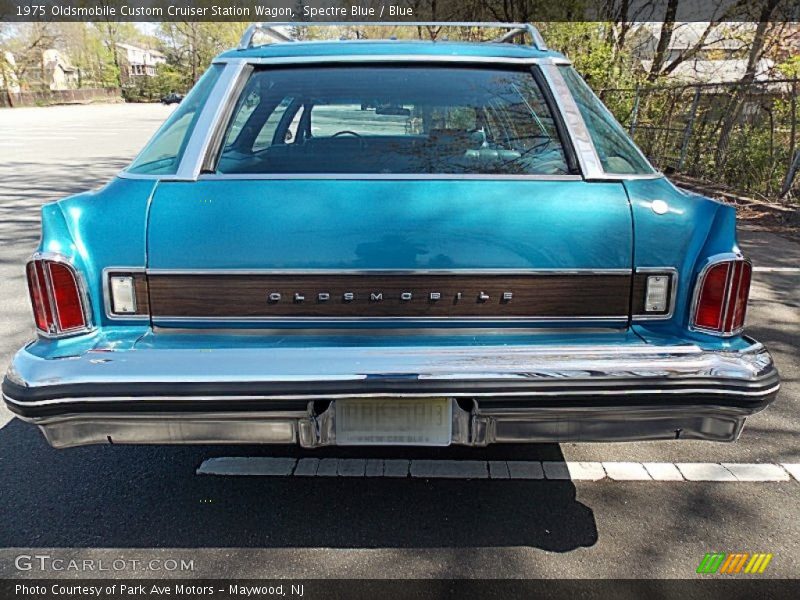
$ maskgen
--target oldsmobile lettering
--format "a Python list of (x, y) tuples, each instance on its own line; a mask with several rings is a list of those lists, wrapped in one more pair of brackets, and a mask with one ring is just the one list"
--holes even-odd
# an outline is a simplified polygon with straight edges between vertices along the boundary
[[(371, 303), (397, 299), (402, 302), (411, 302), (415, 297), (415, 293), (411, 291), (400, 292), (396, 297), (381, 291), (373, 291), (362, 295), (368, 298)], [(426, 298), (431, 302), (437, 302), (443, 299), (442, 292), (432, 291), (425, 294), (417, 294), (416, 298)], [(270, 304), (279, 303), (284, 296), (283, 292), (272, 291), (267, 294), (267, 299)], [(325, 291), (310, 295), (320, 303), (327, 302), (332, 298), (330, 292)], [(305, 302), (307, 297), (306, 292), (295, 292), (289, 295), (292, 299), (293, 303), (298, 304)], [(359, 300), (359, 295), (354, 292), (344, 292), (341, 296), (342, 302), (350, 302)], [(476, 301), (480, 303), (486, 303), (492, 298), (487, 293), (481, 291), (476, 293)], [(513, 291), (503, 291), (500, 296), (501, 302), (509, 302), (513, 297)], [(461, 301), (465, 293), (460, 291), (452, 293), (453, 302)]]

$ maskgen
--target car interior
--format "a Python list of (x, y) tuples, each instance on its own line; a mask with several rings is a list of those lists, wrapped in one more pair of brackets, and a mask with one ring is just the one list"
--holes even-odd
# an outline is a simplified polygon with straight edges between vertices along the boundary
[(400, 79), (385, 72), (388, 68), (364, 68), (344, 74), (337, 69), (254, 71), (240, 98), (226, 133), (216, 173), (296, 173), (451, 174), (479, 173), (498, 174), (566, 174), (570, 172), (552, 114), (530, 72), (481, 69), (393, 69), (402, 73)]

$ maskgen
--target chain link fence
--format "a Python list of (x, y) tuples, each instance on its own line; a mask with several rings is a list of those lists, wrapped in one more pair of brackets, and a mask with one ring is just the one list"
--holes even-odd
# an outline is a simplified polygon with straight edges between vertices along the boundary
[[(773, 79), (744, 86), (738, 83), (726, 84), (694, 84), (665, 87), (611, 88), (599, 91), (600, 97), (629, 131), (643, 151), (660, 170), (696, 178), (745, 195), (786, 202), (796, 201), (800, 196), (800, 177), (795, 176), (800, 168), (800, 150), (798, 146), (798, 94), (800, 79)], [(726, 129), (726, 119), (739, 111), (732, 128)]]

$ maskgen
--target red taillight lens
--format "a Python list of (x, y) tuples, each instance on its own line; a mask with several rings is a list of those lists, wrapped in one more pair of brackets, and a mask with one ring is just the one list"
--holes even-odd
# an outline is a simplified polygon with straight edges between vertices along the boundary
[(36, 327), (41, 330), (46, 332), (50, 330), (50, 326), (52, 322), (52, 315), (42, 263), (39, 261), (34, 261), (27, 264), (27, 276), (29, 291), (35, 319)]
[(46, 333), (54, 335), (82, 330), (88, 327), (77, 274), (70, 265), (46, 259), (35, 259), (27, 265), (28, 284), (37, 328)]
[(63, 264), (50, 262), (48, 264), (56, 308), (56, 316), (58, 323), (59, 331), (68, 331), (84, 327), (86, 324), (76, 276), (70, 267)]
[(722, 321), (724, 309), (724, 302), (727, 286), (727, 281), (730, 268), (730, 263), (721, 263), (710, 268), (707, 272), (703, 281), (696, 311), (695, 324), (700, 327), (722, 331)]
[(731, 288), (735, 301), (733, 306), (729, 313), (731, 315), (729, 323), (726, 324), (726, 329), (733, 331), (740, 329), (744, 326), (745, 319), (751, 281), (751, 277), (752, 267), (749, 263), (742, 261), (737, 264), (739, 275), (736, 286)]
[(696, 328), (721, 334), (730, 334), (743, 328), (751, 277), (751, 267), (748, 261), (740, 260), (731, 260), (716, 263), (709, 267), (701, 277), (698, 285), (702, 286), (697, 295), (693, 324)]

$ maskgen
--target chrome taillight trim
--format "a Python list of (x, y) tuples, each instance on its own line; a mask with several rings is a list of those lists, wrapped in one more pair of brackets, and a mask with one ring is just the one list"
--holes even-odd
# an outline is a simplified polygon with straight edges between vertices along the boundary
[[(721, 253), (709, 257), (697, 277), (691, 300), (688, 330), (725, 338), (737, 336), (745, 330), (744, 319), (741, 326), (730, 331), (725, 331), (725, 326), (730, 308), (731, 293), (734, 293), (734, 303), (741, 285), (741, 276), (739, 280), (739, 285), (736, 290), (731, 290), (732, 284), (738, 263), (746, 263), (752, 270), (752, 262), (740, 253)], [(696, 315), (702, 290), (709, 271), (714, 267), (723, 263), (728, 263), (734, 268), (729, 268), (726, 276), (725, 289), (722, 303), (723, 307), (720, 320), (720, 330), (713, 329), (696, 325)]]
[[(47, 331), (40, 329), (36, 323), (35, 314), (35, 309), (32, 305), (34, 326), (38, 335), (45, 338), (54, 339), (69, 337), (89, 333), (95, 330), (87, 285), (82, 273), (76, 268), (71, 260), (65, 256), (55, 252), (36, 252), (26, 261), (25, 272), (27, 281), (27, 268), (30, 263), (42, 262), (42, 269), (47, 289), (39, 291), (46, 293), (51, 306), (52, 328)], [(58, 307), (55, 300), (49, 263), (57, 263), (65, 267), (72, 277), (77, 289), (84, 321), (84, 326), (61, 329), (59, 324)], [(35, 282), (38, 288), (38, 276)]]

